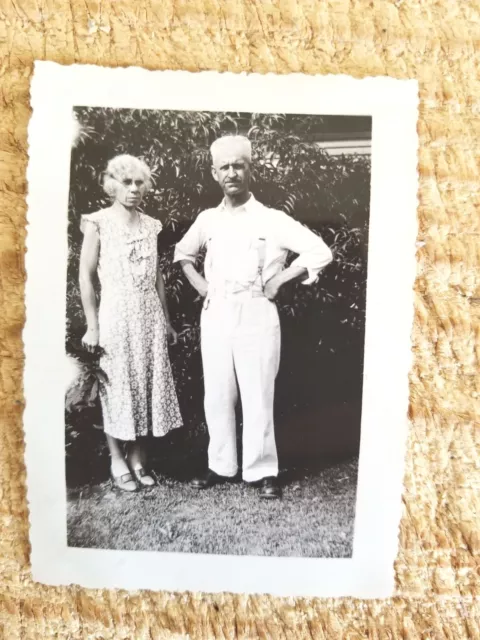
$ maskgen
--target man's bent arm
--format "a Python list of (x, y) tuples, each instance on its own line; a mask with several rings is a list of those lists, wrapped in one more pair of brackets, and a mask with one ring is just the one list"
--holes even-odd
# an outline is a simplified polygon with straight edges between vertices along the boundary
[(267, 298), (271, 300), (274, 300), (281, 286), (292, 280), (299, 279), (305, 279), (308, 275), (308, 269), (298, 265), (291, 265), (291, 266), (278, 273), (269, 280), (267, 282), (264, 287), (264, 293)]
[[(303, 284), (311, 284), (317, 281), (320, 271), (333, 260), (332, 250), (327, 246), (320, 236), (317, 235), (309, 229), (282, 212), (280, 214), (277, 219), (276, 230), (280, 245), (285, 249), (298, 254), (298, 257), (292, 262), (291, 267), (299, 268), (303, 268), (307, 270), (307, 274), (306, 278), (302, 279)], [(285, 276), (289, 280), (296, 276), (289, 277), (289, 273)]]
[(196, 289), (200, 296), (206, 297), (208, 289), (208, 284), (206, 280), (196, 269), (194, 264), (189, 260), (184, 259), (179, 261), (183, 271), (192, 286)]
[(291, 266), (283, 270), (277, 274), (276, 279), (278, 279), (279, 286), (282, 286), (288, 282), (292, 280), (300, 279), (303, 280), (307, 278), (308, 274), (308, 269), (304, 267), (296, 265), (291, 265)]

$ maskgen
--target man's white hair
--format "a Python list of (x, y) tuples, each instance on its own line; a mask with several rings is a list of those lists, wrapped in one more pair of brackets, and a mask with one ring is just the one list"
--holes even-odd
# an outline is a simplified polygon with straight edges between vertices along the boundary
[(210, 148), (213, 163), (225, 152), (231, 152), (236, 151), (240, 153), (241, 157), (245, 159), (250, 163), (252, 159), (252, 149), (250, 140), (247, 137), (239, 135), (229, 135), (218, 138), (214, 141)]

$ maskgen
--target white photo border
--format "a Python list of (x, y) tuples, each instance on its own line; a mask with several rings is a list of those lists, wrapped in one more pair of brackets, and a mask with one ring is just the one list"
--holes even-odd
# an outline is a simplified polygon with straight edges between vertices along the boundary
[[(282, 596), (299, 596), (380, 598), (394, 594), (394, 561), (397, 553), (408, 417), (408, 376), (412, 360), (410, 337), (413, 323), (417, 192), (417, 148), (418, 82), (381, 77), (360, 79), (342, 76), (273, 75), (170, 71), (149, 71), (134, 67), (112, 69), (87, 65), (62, 66), (51, 62), (36, 62), (31, 89), (32, 116), (29, 131), (27, 271), (24, 386), (26, 405), (24, 416), (32, 568), (33, 580), (52, 585), (78, 584), (89, 588), (114, 588), (180, 591), (267, 593)], [(65, 365), (66, 273), (68, 250), (67, 226), (73, 106), (338, 115), (367, 115), (372, 117), (372, 169), (364, 375), (360, 453), (353, 555), (350, 559), (235, 556), (71, 548), (67, 546), (64, 397), (66, 376)]]

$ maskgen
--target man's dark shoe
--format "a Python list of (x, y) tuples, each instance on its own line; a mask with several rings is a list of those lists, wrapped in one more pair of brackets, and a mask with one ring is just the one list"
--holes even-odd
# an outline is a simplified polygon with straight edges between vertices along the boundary
[(261, 498), (266, 499), (281, 499), (281, 491), (276, 477), (266, 477), (260, 481), (259, 486), (259, 494)]
[(229, 480), (229, 478), (219, 475), (209, 469), (204, 475), (194, 478), (191, 482), (191, 486), (194, 488), (203, 490), (211, 487), (217, 484), (225, 482)]

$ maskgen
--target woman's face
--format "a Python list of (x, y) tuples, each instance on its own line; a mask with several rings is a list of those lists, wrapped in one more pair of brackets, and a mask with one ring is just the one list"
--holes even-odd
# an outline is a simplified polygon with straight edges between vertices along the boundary
[(145, 175), (140, 171), (133, 168), (124, 170), (121, 174), (112, 176), (114, 183), (114, 192), (115, 200), (127, 208), (133, 208), (138, 206), (141, 202), (144, 196), (146, 190)]

